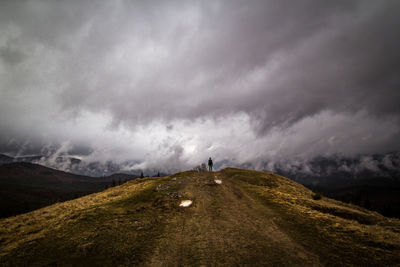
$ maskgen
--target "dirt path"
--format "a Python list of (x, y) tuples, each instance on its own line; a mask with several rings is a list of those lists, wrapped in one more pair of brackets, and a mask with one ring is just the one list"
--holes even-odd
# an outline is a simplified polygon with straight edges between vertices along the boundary
[[(266, 265), (299, 265), (316, 266), (320, 265), (318, 257), (308, 252), (278, 228), (274, 222), (279, 215), (269, 208), (254, 200), (236, 186), (234, 182), (225, 177), (220, 173), (205, 173), (194, 177), (185, 177), (181, 179), (182, 186), (180, 191), (193, 200), (193, 205), (182, 209), (176, 215), (169, 219), (166, 229), (158, 241), (148, 265), (153, 266), (213, 266), (224, 265), (228, 266), (249, 265), (255, 265), (259, 266)], [(218, 185), (214, 183), (214, 179), (221, 179), (223, 183)]]

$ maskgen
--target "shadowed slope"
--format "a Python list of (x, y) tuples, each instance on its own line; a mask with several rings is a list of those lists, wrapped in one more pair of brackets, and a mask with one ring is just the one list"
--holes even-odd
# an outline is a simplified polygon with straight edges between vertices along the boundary
[(27, 212), (50, 205), (56, 202), (68, 200), (103, 190), (107, 186), (112, 185), (113, 180), (118, 183), (130, 179), (134, 179), (135, 176), (124, 174), (117, 174), (107, 177), (91, 177), (73, 174), (45, 167), (40, 165), (22, 162), (7, 164), (0, 166), (0, 217), (6, 217)]
[[(313, 200), (311, 191), (288, 179), (274, 174), (236, 169), (226, 169), (220, 172), (209, 173), (183, 172), (168, 177), (138, 179), (108, 190), (74, 200), (56, 204), (27, 214), (0, 220), (0, 247), (1, 265), (20, 265), (28, 262), (34, 264), (133, 265), (161, 266), (208, 265), (296, 265), (313, 266), (342, 264), (355, 265), (393, 265), (400, 261), (400, 220), (386, 218), (376, 213), (329, 199)], [(193, 204), (188, 207), (178, 207), (182, 200), (192, 200)], [(215, 184), (215, 179), (221, 180), (222, 184)]]

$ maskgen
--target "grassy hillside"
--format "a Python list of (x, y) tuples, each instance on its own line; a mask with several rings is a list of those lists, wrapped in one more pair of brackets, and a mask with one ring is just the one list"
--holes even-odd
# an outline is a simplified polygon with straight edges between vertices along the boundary
[[(400, 221), (384, 217), (374, 212), (326, 198), (313, 200), (313, 192), (290, 180), (274, 174), (229, 168), (219, 172), (209, 173), (183, 172), (168, 177), (137, 179), (99, 193), (57, 204), (28, 213), (0, 220), (0, 264), (5, 266), (32, 265), (85, 265), (128, 266), (133, 265), (156, 266), (210, 266), (265, 265), (290, 266), (294, 265), (313, 266), (349, 265), (392, 266), (400, 263)], [(188, 207), (179, 207), (182, 200), (192, 200), (193, 204)], [(222, 180), (222, 184), (215, 183), (215, 179)]]
[(101, 191), (107, 186), (111, 185), (113, 180), (118, 183), (135, 177), (123, 174), (118, 174), (108, 177), (103, 177), (97, 178), (77, 175), (60, 171), (35, 164), (21, 162), (19, 163), (13, 163), (0, 166), (0, 217), (6, 217), (30, 211), (58, 202), (68, 200), (92, 193)]

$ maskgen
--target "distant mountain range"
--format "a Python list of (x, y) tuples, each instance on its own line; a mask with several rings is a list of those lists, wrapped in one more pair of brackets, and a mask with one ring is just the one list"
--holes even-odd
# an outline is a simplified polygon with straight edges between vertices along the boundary
[(0, 154), (0, 165), (6, 164), (14, 162), (15, 159), (12, 157), (6, 156), (8, 155)]
[(288, 161), (270, 162), (264, 162), (262, 166), (263, 170), (274, 172), (290, 178), (302, 184), (317, 186), (325, 186), (338, 187), (349, 186), (360, 183), (364, 180), (370, 180), (376, 178), (380, 178), (385, 183), (390, 180), (396, 181), (400, 181), (400, 155), (397, 151), (391, 153), (383, 154), (361, 155), (353, 157), (341, 157), (337, 156), (327, 157), (318, 157), (308, 160), (300, 159), (296, 159)]
[[(256, 164), (249, 163), (238, 165), (225, 160), (215, 162), (216, 169), (232, 166), (248, 169), (255, 169), (273, 172), (289, 178), (310, 188), (326, 195), (346, 202), (350, 202), (379, 211), (385, 215), (400, 217), (400, 154), (396, 152), (382, 154), (361, 155), (353, 157), (332, 156), (328, 157), (317, 157), (310, 159), (298, 159), (275, 161), (266, 161)], [(0, 154), (0, 165), (16, 162), (24, 162), (38, 164), (62, 171), (68, 172), (72, 174), (96, 177), (104, 177), (110, 183), (110, 179), (119, 180), (114, 174), (125, 172), (117, 175), (131, 175), (138, 178), (141, 174), (141, 170), (136, 170), (131, 167), (139, 162), (131, 161), (118, 162), (110, 161), (102, 162), (98, 161), (90, 162), (66, 155), (55, 155), (45, 156), (37, 155), (18, 157), (12, 157)], [(155, 176), (158, 170), (143, 170), (145, 176)], [(164, 176), (168, 173), (162, 172), (160, 176)], [(125, 176), (120, 179), (125, 180)]]
[[(251, 163), (241, 164), (238, 167), (249, 169), (255, 169), (269, 171), (283, 175), (303, 184), (315, 186), (323, 186), (327, 184), (331, 186), (336, 186), (351, 185), (358, 181), (368, 179), (380, 177), (396, 180), (400, 178), (400, 152), (392, 152), (384, 154), (366, 154), (353, 157), (345, 157), (337, 156), (323, 157), (321, 156), (309, 159), (305, 159), (301, 158), (288, 160), (270, 161), (266, 161), (256, 164)], [(131, 168), (139, 162), (133, 161), (114, 162), (110, 160), (105, 162), (95, 161), (88, 162), (68, 155), (52, 155), (48, 156), (38, 155), (11, 157), (0, 153), (0, 165), (15, 162), (27, 162), (41, 165), (55, 169), (76, 174), (97, 177), (108, 176), (115, 173), (124, 173), (137, 175), (141, 175), (141, 170)], [(215, 168), (220, 168), (239, 165), (228, 161), (223, 160), (215, 163)], [(157, 174), (158, 170), (143, 170), (147, 176), (153, 176)]]
[[(95, 161), (88, 162), (68, 155), (52, 155), (48, 156), (38, 155), (11, 157), (0, 153), (0, 165), (16, 162), (26, 162), (36, 164), (63, 171), (75, 174), (96, 177), (109, 176), (116, 173), (124, 173), (132, 175), (140, 176), (142, 171), (137, 169), (132, 169), (132, 166), (139, 162), (133, 161), (116, 162), (110, 160), (105, 162)], [(158, 174), (159, 170), (148, 170), (144, 170), (146, 176), (154, 176)], [(162, 172), (160, 176), (165, 176), (166, 172)]]

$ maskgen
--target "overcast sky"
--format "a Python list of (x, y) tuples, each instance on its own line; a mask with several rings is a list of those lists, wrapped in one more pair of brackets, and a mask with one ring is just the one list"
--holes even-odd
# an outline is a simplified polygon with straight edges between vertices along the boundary
[(140, 168), (159, 166), (188, 168), (206, 161), (210, 155), (217, 161), (226, 160), (238, 163), (338, 154), (350, 156), (361, 153), (383, 153), (400, 149), (400, 0), (329, 1), (311, 0), (298, 1), (268, 0), (256, 1), (66, 1), (11, 1), (0, 0), (0, 153), (11, 155), (44, 154), (57, 150), (88, 160), (137, 160)]

